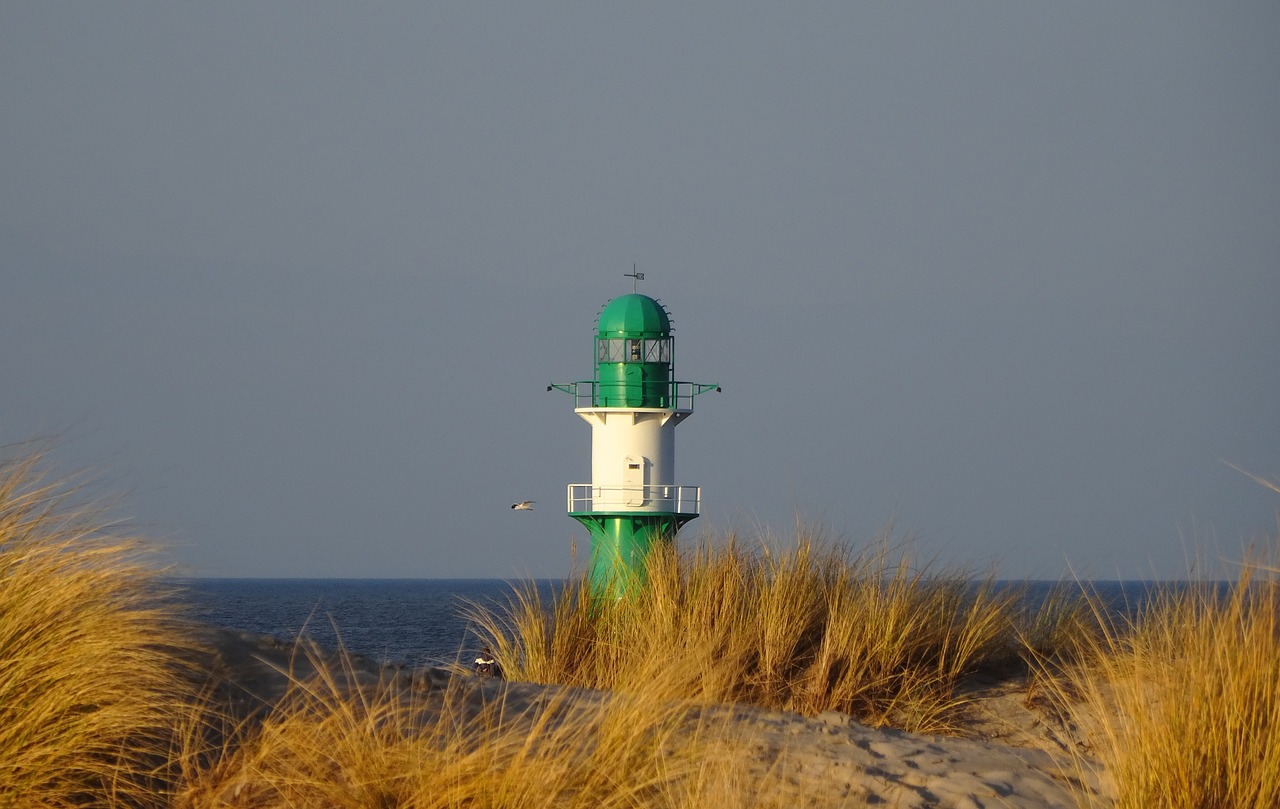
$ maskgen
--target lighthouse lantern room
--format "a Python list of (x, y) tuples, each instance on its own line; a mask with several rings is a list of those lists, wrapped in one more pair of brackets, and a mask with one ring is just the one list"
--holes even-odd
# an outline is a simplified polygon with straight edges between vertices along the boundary
[(547, 390), (558, 389), (575, 397), (575, 412), (592, 426), (591, 482), (568, 485), (568, 514), (587, 528), (591, 536), (590, 581), (595, 593), (619, 596), (643, 580), (645, 559), (651, 549), (673, 540), (680, 527), (700, 514), (700, 487), (677, 484), (674, 469), (674, 428), (692, 414), (694, 397), (720, 387), (714, 384), (681, 382), (674, 380), (674, 347), (670, 315), (661, 302), (637, 292), (609, 300), (598, 316), (595, 343), (595, 371), (593, 380), (551, 385)]

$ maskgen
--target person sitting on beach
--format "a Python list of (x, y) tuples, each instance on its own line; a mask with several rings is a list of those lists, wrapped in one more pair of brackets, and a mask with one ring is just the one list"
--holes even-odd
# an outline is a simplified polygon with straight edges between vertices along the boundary
[(475, 673), (480, 676), (502, 678), (501, 668), (492, 654), (490, 648), (485, 646), (480, 656), (475, 659)]

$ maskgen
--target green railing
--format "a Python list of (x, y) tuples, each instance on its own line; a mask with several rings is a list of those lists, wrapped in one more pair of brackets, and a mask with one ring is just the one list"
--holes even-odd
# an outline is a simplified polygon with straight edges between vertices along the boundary
[[(694, 397), (711, 391), (722, 392), (719, 385), (707, 383), (677, 382), (670, 382), (671, 390), (667, 400), (673, 405), (664, 409), (693, 411)], [(597, 399), (596, 387), (599, 383), (592, 380), (567, 383), (554, 383), (547, 386), (547, 391), (558, 390), (573, 396), (575, 401), (575, 409), (593, 408)]]

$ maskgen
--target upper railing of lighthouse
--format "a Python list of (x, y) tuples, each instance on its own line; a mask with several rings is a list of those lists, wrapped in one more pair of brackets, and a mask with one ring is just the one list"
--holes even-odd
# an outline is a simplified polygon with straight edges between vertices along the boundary
[[(692, 412), (694, 397), (712, 391), (720, 392), (720, 387), (714, 384), (675, 381), (668, 383), (668, 390), (658, 397), (656, 408)], [(575, 398), (575, 409), (587, 409), (609, 405), (599, 405), (600, 398), (596, 389), (597, 383), (592, 379), (567, 383), (553, 383), (547, 387), (548, 392), (555, 389), (569, 394)]]

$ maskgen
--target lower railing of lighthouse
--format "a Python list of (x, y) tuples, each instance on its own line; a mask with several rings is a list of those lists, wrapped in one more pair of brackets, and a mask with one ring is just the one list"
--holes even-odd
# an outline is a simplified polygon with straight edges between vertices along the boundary
[(700, 512), (700, 486), (650, 485), (636, 486), (614, 485), (570, 484), (568, 488), (568, 510), (569, 514), (613, 511), (617, 510), (666, 513), (697, 516)]

